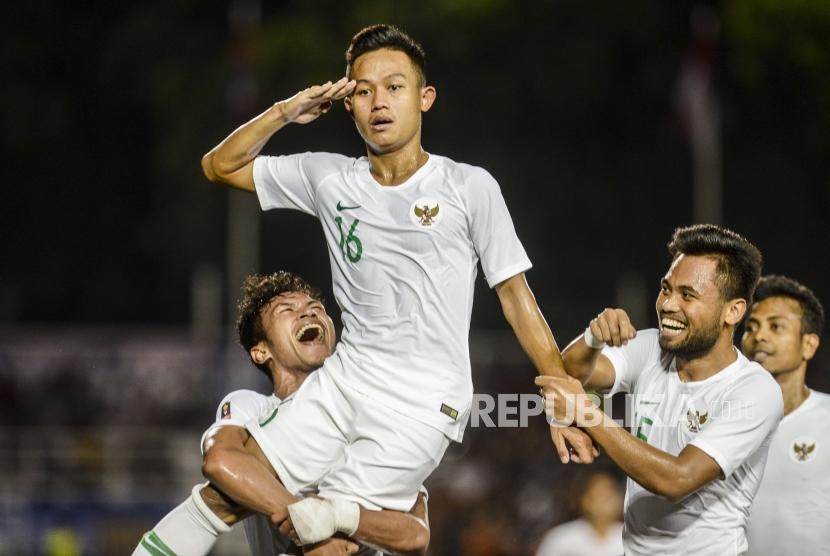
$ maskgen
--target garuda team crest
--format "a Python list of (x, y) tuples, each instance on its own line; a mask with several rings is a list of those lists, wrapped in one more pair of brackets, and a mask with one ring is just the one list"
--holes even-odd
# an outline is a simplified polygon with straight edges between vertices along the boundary
[(413, 222), (419, 226), (426, 228), (431, 227), (439, 223), (442, 217), (441, 208), (438, 200), (428, 197), (422, 197), (415, 201), (410, 208), (410, 217)]
[(792, 444), (790, 450), (790, 458), (797, 463), (806, 463), (815, 458), (817, 444), (815, 440), (811, 438), (799, 437)]
[(440, 208), (438, 204), (433, 207), (429, 207), (429, 205), (425, 205), (422, 207), (415, 206), (414, 210), (415, 216), (419, 218), (419, 224), (423, 226), (432, 226), (434, 219), (438, 215)]
[(687, 426), (689, 431), (694, 433), (698, 432), (701, 428), (708, 420), (708, 412), (701, 413), (699, 410), (695, 410), (689, 409), (687, 412)]

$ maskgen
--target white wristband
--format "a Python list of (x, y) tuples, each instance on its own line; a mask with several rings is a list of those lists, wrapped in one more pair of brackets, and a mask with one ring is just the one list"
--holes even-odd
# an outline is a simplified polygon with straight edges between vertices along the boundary
[(588, 326), (585, 331), (583, 337), (585, 342), (590, 348), (595, 349), (600, 349), (605, 348), (607, 344), (603, 341), (596, 338), (593, 334), (591, 330), (590, 326)]
[(302, 545), (313, 544), (329, 538), (336, 532), (341, 532), (349, 536), (353, 535), (357, 529), (360, 515), (360, 508), (357, 503), (340, 499), (324, 499), (313, 497), (309, 497), (288, 506), (288, 511), (293, 525)]
[(332, 505), (334, 509), (335, 521), (335, 526), (338, 531), (348, 536), (352, 536), (358, 528), (360, 516), (360, 507), (356, 502), (334, 498), (328, 500)]

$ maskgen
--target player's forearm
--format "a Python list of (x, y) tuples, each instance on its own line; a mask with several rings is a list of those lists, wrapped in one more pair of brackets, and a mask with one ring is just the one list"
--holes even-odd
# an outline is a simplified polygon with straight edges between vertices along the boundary
[(598, 420), (600, 424), (583, 428), (595, 442), (601, 446), (612, 460), (631, 478), (648, 490), (656, 494), (665, 496), (675, 503), (697, 489), (692, 484), (678, 457), (658, 449), (635, 437), (598, 408), (587, 417)]
[(222, 521), (228, 525), (233, 525), (251, 515), (251, 511), (232, 499), (222, 492), (212, 483), (209, 483), (200, 490), (200, 495), (211, 511), (219, 517)]
[(520, 344), (541, 375), (564, 376), (562, 359), (554, 337), (525, 280), (524, 273), (511, 278), (496, 287), (505, 317), (512, 328)]
[(202, 168), (205, 175), (210, 181), (227, 183), (230, 176), (251, 162), (261, 151), (273, 134), (289, 123), (277, 102), (264, 112), (238, 128), (202, 158)]
[(295, 497), (289, 493), (265, 465), (249, 452), (243, 449), (213, 449), (206, 455), (202, 473), (225, 494), (243, 506), (253, 511), (267, 515), (287, 515), (286, 506), (296, 501)]
[(411, 514), (387, 510), (379, 511), (372, 511), (361, 508), (358, 528), (353, 536), (357, 540), (389, 553), (417, 556), (425, 554), (429, 543), (430, 533), (425, 521)]
[(562, 353), (562, 358), (565, 370), (567, 374), (581, 381), (583, 385), (589, 381), (596, 367), (597, 362), (601, 353), (601, 349), (592, 349), (586, 343), (582, 335), (580, 335), (568, 345)]

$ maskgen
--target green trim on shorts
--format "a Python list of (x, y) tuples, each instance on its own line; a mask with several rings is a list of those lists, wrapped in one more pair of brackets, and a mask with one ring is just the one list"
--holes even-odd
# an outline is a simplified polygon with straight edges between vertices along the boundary
[(177, 556), (175, 552), (166, 545), (154, 531), (150, 531), (144, 535), (140, 544), (144, 548), (154, 556)]
[(264, 422), (260, 423), (260, 427), (263, 427), (272, 421), (276, 416), (278, 412), (279, 408), (280, 407), (276, 407), (270, 416)]

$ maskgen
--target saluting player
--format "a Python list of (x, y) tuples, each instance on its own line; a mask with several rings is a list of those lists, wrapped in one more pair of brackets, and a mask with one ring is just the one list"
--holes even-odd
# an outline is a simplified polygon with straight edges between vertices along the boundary
[[(280, 419), (248, 427), (291, 493), (318, 482), (321, 499), (307, 499), (291, 507), (291, 518), (301, 540), (312, 543), (336, 531), (351, 532), (359, 520), (359, 506), (407, 511), (414, 504), (421, 484), (438, 464), (450, 441), (460, 441), (467, 422), (472, 396), (468, 335), (477, 265), (480, 261), (489, 285), (496, 289), (508, 322), (541, 374), (565, 376), (557, 346), (523, 275), (532, 266), (516, 234), (497, 182), (485, 170), (424, 151), (421, 144), (421, 117), (435, 103), (436, 89), (426, 83), (424, 51), (412, 38), (390, 25), (375, 25), (355, 34), (347, 51), (347, 77), (303, 90), (240, 127), (202, 158), (202, 166), (208, 179), (257, 193), (263, 209), (288, 208), (312, 214), (320, 220), (329, 252), (335, 298), (342, 310), (343, 334), (335, 352), (282, 409)], [(290, 123), (310, 123), (341, 99), (365, 143), (368, 155), (357, 159), (336, 154), (310, 153), (270, 157), (258, 155), (271, 136)], [(562, 461), (569, 459), (564, 436), (574, 445), (580, 462), (593, 459), (591, 440), (576, 428), (553, 432)]]

